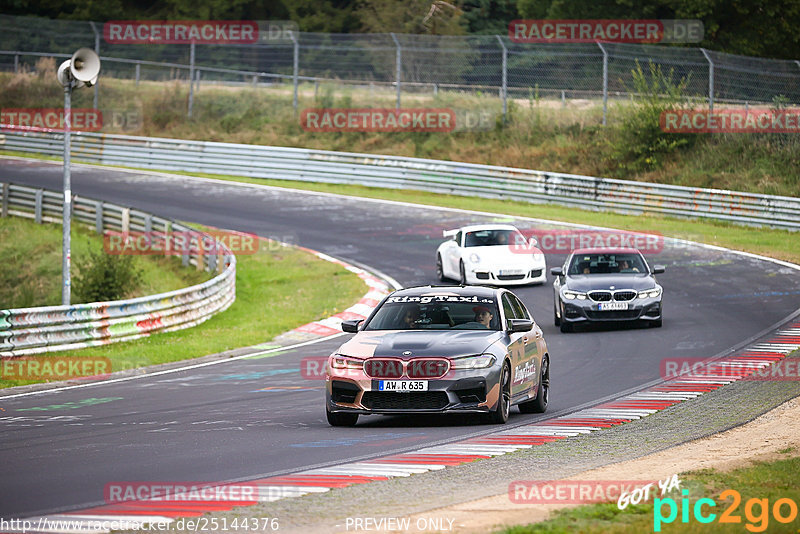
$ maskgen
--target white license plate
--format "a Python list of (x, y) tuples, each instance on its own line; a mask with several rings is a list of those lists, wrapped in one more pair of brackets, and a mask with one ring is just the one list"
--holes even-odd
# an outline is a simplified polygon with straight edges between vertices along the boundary
[(421, 391), (428, 391), (428, 381), (420, 380), (401, 380), (397, 381), (387, 380), (381, 380), (378, 384), (378, 390), (381, 391), (404, 392)]
[(606, 302), (604, 303), (598, 303), (598, 310), (603, 311), (624, 310), (628, 310), (628, 302)]
[(502, 276), (507, 276), (520, 275), (524, 274), (525, 271), (520, 269), (505, 269), (503, 270), (499, 270), (499, 275)]

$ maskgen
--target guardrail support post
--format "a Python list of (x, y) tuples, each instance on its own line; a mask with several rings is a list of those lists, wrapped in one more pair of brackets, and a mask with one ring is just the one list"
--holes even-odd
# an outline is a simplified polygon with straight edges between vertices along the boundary
[(96, 201), (95, 206), (95, 230), (97, 234), (102, 234), (104, 229), (104, 205), (102, 201)]
[(401, 106), (401, 95), (402, 53), (402, 49), (399, 41), (394, 33), (390, 33), (391, 36), (396, 46), (396, 90), (397, 94), (396, 101), (396, 109), (399, 109)]
[(294, 31), (290, 31), (293, 44), (293, 107), (296, 114), (298, 110), (298, 95), (299, 73), (299, 42)]
[(0, 217), (8, 217), (8, 207), (9, 201), (10, 187), (8, 183), (3, 183), (2, 194), (2, 203), (0, 207)]
[(38, 189), (35, 193), (35, 208), (34, 213), (35, 217), (35, 221), (38, 225), (42, 223), (42, 214), (43, 208), (42, 204), (43, 196), (43, 189)]
[(711, 58), (706, 49), (702, 48), (701, 47), (701, 51), (707, 60), (709, 64), (709, 94), (708, 98), (709, 102), (709, 110), (713, 111), (714, 105), (714, 64)]
[(123, 208), (121, 211), (121, 229), (123, 233), (127, 234), (130, 230), (130, 208)]
[(145, 214), (144, 219), (144, 231), (149, 234), (152, 230), (152, 215), (149, 214)]
[(137, 61), (135, 65), (135, 83), (137, 87), (139, 86), (140, 78), (140, 69), (141, 65), (140, 61)]
[(16, 75), (19, 71), (19, 54), (15, 54), (14, 57), (14, 71)]
[(603, 112), (602, 125), (605, 126), (607, 125), (607, 113), (608, 91), (608, 55), (607, 51), (603, 45), (598, 40), (597, 43), (603, 54)]
[(500, 96), (502, 99), (502, 108), (503, 122), (505, 125), (507, 110), (507, 49), (500, 35), (495, 35), (502, 49), (502, 78)]
[(193, 41), (190, 45), (190, 58), (189, 75), (189, 79), (190, 85), (189, 85), (188, 108), (188, 118), (192, 118), (193, 104), (193, 87), (194, 75), (195, 53), (195, 44)]

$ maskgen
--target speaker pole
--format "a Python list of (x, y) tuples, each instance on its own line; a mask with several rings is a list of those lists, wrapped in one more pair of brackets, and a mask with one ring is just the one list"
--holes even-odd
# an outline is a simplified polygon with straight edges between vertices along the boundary
[(64, 86), (64, 144), (63, 167), (63, 197), (62, 220), (63, 235), (62, 244), (62, 305), (69, 305), (71, 301), (71, 278), (70, 274), (71, 260), (71, 209), (72, 205), (70, 160), (71, 144), (71, 104), (72, 80)]

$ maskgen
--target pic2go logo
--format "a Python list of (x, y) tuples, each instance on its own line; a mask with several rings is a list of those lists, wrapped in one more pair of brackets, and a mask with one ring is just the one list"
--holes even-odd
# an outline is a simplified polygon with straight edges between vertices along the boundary
[[(681, 523), (688, 524), (690, 520), (690, 511), (697, 522), (705, 524), (713, 522), (717, 519), (717, 515), (710, 510), (718, 505), (713, 499), (703, 498), (696, 500), (692, 506), (688, 497), (689, 491), (685, 489), (681, 491), (683, 496), (679, 504), (673, 498), (654, 498), (653, 518), (654, 522), (654, 532), (660, 532), (663, 524), (671, 524), (676, 520), (679, 512), (681, 516)], [(787, 524), (793, 522), (798, 516), (798, 504), (788, 498), (777, 499), (770, 508), (769, 498), (751, 498), (745, 503), (744, 508), (745, 517), (748, 522), (744, 527), (751, 532), (763, 532), (768, 529), (770, 514), (778, 523)], [(730, 504), (719, 517), (718, 523), (727, 523), (738, 524), (742, 522), (742, 518), (736, 512), (742, 500), (740, 493), (735, 490), (729, 489), (720, 493), (720, 500), (733, 499)], [(665, 516), (665, 506), (669, 510)]]

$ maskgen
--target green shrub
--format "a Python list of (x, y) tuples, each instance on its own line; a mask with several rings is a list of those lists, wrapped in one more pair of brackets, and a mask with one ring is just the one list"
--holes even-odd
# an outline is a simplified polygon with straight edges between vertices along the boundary
[(103, 250), (90, 252), (86, 258), (76, 264), (77, 272), (73, 282), (73, 289), (76, 300), (81, 303), (115, 300), (122, 298), (136, 290), (142, 281), (142, 271), (136, 267), (132, 256), (122, 256), (107, 254)]
[(649, 72), (645, 72), (637, 60), (637, 66), (632, 72), (634, 88), (628, 90), (636, 95), (633, 104), (623, 112), (623, 119), (612, 141), (611, 159), (618, 169), (625, 173), (656, 169), (662, 164), (661, 157), (682, 148), (690, 147), (695, 141), (698, 134), (682, 134), (666, 133), (661, 129), (660, 118), (664, 111), (686, 107), (686, 101), (683, 94), (688, 82), (688, 77), (673, 82), (673, 69), (667, 74), (651, 62), (649, 66)]

